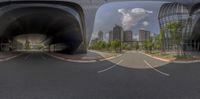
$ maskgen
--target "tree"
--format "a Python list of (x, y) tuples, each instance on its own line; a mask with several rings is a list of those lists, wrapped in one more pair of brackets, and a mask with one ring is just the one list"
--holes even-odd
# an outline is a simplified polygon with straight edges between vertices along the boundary
[(165, 37), (164, 30), (166, 28), (161, 28), (159, 36), (157, 40), (158, 40), (158, 45), (159, 43), (162, 51), (163, 53), (165, 50), (164, 43), (165, 45), (164, 41)]
[(158, 50), (161, 50), (162, 42), (163, 42), (160, 36), (162, 35), (160, 34), (161, 35), (156, 36), (154, 42), (153, 41), (154, 45), (154, 48)]
[(111, 49), (111, 41), (109, 41), (106, 45), (106, 49), (109, 50)]
[(102, 41), (98, 41), (97, 44), (98, 45), (100, 50), (107, 48), (106, 47), (106, 42), (101, 40)]
[(106, 42), (101, 40), (99, 41), (93, 42), (91, 46), (90, 47), (91, 49), (98, 50), (102, 50), (106, 48), (107, 46)]
[(143, 45), (146, 51), (147, 51), (151, 53), (152, 51), (153, 45), (154, 47), (153, 40), (151, 37), (150, 39), (146, 40), (145, 40)]
[(121, 42), (120, 40), (112, 40), (111, 43), (111, 48), (115, 50), (116, 52), (120, 52)]
[(179, 49), (180, 48), (182, 39), (181, 36), (182, 38), (180, 31), (182, 30), (183, 26), (184, 25), (180, 22), (169, 22), (171, 23), (167, 23), (165, 27), (168, 31), (169, 30), (171, 37), (170, 36), (172, 43), (173, 44), (174, 44), (175, 49), (179, 52), (178, 48)]
[(139, 45), (138, 42), (136, 42), (135, 47), (136, 51), (137, 50), (139, 49)]
[(136, 50), (140, 49), (139, 48), (139, 42), (134, 42), (133, 44), (133, 48)]
[(122, 45), (122, 49), (129, 50), (131, 50), (131, 48), (130, 44), (125, 43), (123, 44)]

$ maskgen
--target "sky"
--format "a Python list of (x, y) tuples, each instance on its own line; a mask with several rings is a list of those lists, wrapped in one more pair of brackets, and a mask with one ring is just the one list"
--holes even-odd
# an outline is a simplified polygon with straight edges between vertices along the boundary
[(93, 38), (97, 37), (97, 34), (100, 30), (104, 32), (104, 38), (105, 40), (108, 39), (109, 34), (107, 33), (112, 30), (115, 25), (119, 25), (123, 27), (124, 30), (130, 30), (134, 33), (133, 38), (138, 39), (138, 35), (139, 29), (143, 29), (151, 31), (152, 34), (159, 34), (160, 29), (159, 28), (159, 24), (157, 14), (158, 16), (159, 9), (163, 3), (167, 3), (166, 2), (154, 1), (126, 1), (122, 2), (118, 2), (106, 4), (100, 7), (97, 12), (96, 14), (93, 33)]

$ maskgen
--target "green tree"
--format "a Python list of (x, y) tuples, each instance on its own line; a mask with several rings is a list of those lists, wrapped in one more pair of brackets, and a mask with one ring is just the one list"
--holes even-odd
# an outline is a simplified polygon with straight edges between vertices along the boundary
[(136, 42), (134, 48), (135, 46), (135, 50), (138, 50), (139, 48), (139, 44), (140, 43)]
[(125, 43), (123, 44), (122, 45), (122, 49), (129, 50), (131, 50), (131, 45), (126, 43)]
[(105, 50), (107, 47), (107, 43), (104, 41), (101, 40), (99, 41), (92, 42), (91, 47), (90, 45), (90, 49), (99, 50)]
[(102, 41), (98, 41), (97, 44), (100, 50), (102, 50), (106, 48), (106, 42), (101, 40)]
[(152, 38), (149, 39), (144, 41), (143, 45), (146, 51), (150, 52), (151, 54), (152, 51), (153, 45), (154, 47), (153, 40)]
[[(165, 28), (161, 28), (159, 36), (157, 40), (159, 41), (156, 43), (160, 44), (157, 46), (162, 48), (161, 49), (163, 53), (165, 50), (165, 45), (164, 47), (165, 42), (164, 44), (165, 34), (164, 35)], [(161, 46), (159, 46), (159, 45), (160, 45)]]
[(106, 45), (106, 49), (109, 50), (111, 49), (111, 41), (109, 41)]
[(112, 40), (111, 43), (111, 48), (115, 50), (116, 52), (120, 52), (121, 42), (120, 40)]
[(154, 45), (154, 48), (158, 50), (161, 50), (162, 42), (164, 42), (160, 39), (160, 35), (158, 35), (157, 37), (156, 35), (154, 42), (153, 41)]
[(167, 23), (165, 27), (168, 31), (169, 29), (170, 34), (171, 38), (170, 36), (172, 43), (172, 45), (173, 43), (175, 48), (179, 53), (179, 49), (181, 45), (182, 37), (180, 31), (182, 30), (183, 26), (184, 25), (180, 22), (169, 22), (171, 23)]

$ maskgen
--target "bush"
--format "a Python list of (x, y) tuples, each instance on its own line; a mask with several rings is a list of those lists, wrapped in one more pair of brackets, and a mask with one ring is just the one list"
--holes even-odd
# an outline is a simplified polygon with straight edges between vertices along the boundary
[(91, 49), (98, 50), (102, 50), (106, 48), (107, 46), (106, 42), (104, 41), (96, 41), (98, 42), (93, 42), (91, 46), (90, 47)]
[(102, 41), (98, 41), (92, 42), (91, 46), (88, 48), (95, 50), (103, 50), (110, 51), (108, 50), (113, 51), (114, 50), (116, 52), (120, 52), (120, 49), (122, 45), (123, 50), (124, 49), (129, 50), (131, 49), (131, 46), (128, 44), (123, 44), (121, 45), (121, 41), (119, 40), (113, 40), (108, 42)]
[(131, 50), (131, 48), (130, 44), (125, 44), (127, 43), (123, 44), (122, 45), (122, 49), (129, 50)]

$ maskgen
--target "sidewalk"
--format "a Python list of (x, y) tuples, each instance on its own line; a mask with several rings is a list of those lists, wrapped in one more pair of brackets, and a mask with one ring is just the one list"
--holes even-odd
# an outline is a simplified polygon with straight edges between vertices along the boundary
[(120, 55), (121, 54), (112, 53), (102, 52), (91, 50), (90, 50), (85, 54), (70, 55), (59, 53), (46, 53), (54, 57), (64, 60), (68, 61), (81, 62), (93, 62), (107, 60), (112, 59)]
[(0, 61), (8, 60), (16, 57), (19, 55), (19, 52), (0, 52)]
[(193, 63), (200, 62), (200, 54), (198, 53), (190, 53), (190, 55), (192, 55), (196, 58), (182, 59), (169, 59), (163, 58), (156, 56), (151, 55), (143, 52), (139, 52), (141, 53), (155, 59), (167, 62), (176, 63)]

